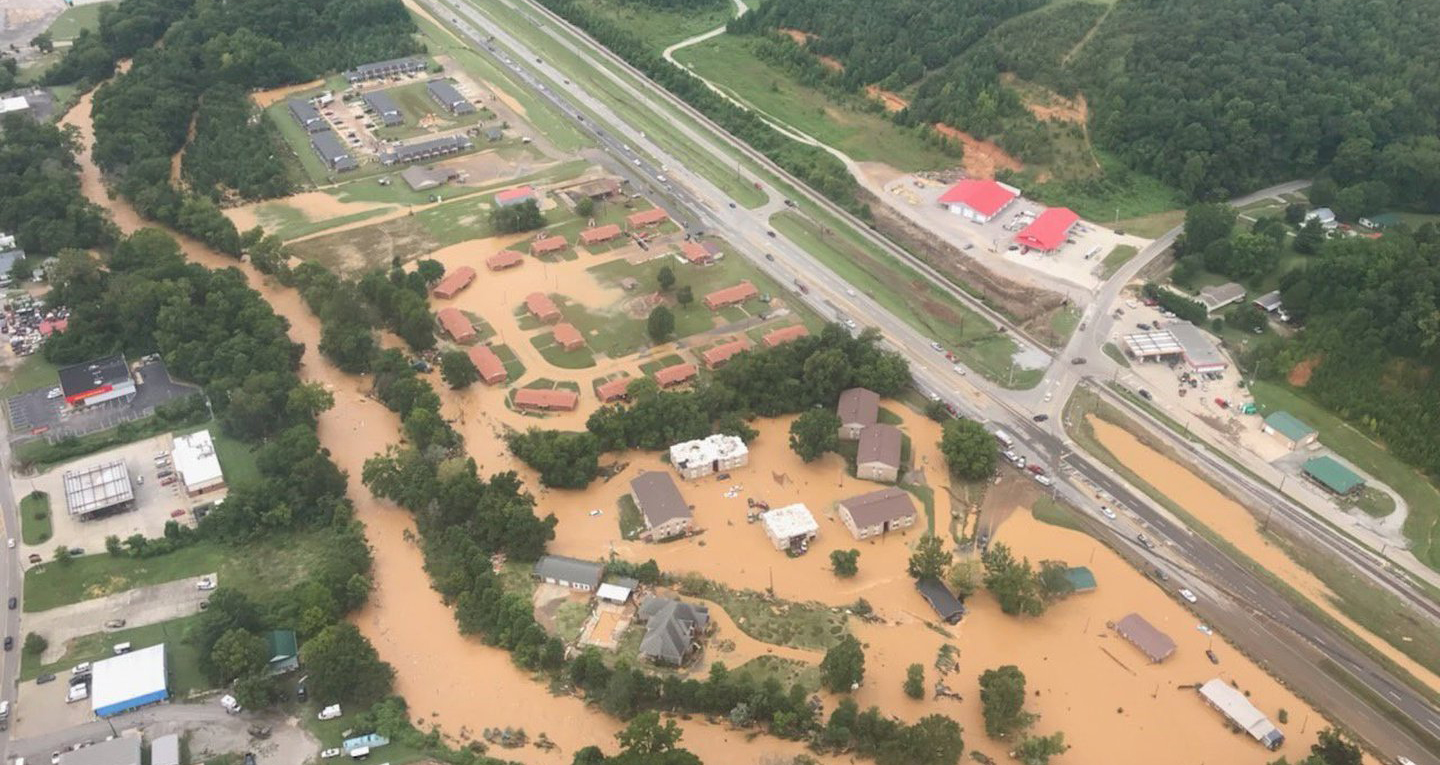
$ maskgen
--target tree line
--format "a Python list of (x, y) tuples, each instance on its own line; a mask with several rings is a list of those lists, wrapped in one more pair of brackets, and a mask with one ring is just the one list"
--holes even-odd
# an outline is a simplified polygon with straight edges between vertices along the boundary
[(0, 127), (0, 200), (0, 231), (16, 236), (16, 244), (30, 256), (51, 256), (64, 249), (86, 249), (111, 245), (117, 237), (117, 231), (102, 209), (87, 200), (81, 190), (75, 154), (79, 147), (74, 136), (53, 125), (39, 123), (21, 115), (7, 115)]

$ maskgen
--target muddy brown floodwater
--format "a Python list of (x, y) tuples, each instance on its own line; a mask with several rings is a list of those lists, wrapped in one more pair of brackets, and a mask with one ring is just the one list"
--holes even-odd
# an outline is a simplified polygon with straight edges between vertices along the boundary
[[(875, 606), (884, 624), (851, 623), (866, 647), (868, 672), (856, 699), (910, 720), (931, 713), (949, 714), (964, 725), (968, 747), (1005, 761), (1006, 746), (984, 739), (975, 680), (984, 669), (1010, 662), (1022, 667), (1034, 693), (1026, 705), (1041, 716), (1036, 732), (1065, 731), (1073, 749), (1054, 762), (1151, 765), (1155, 752), (1184, 753), (1185, 763), (1265, 763), (1276, 757), (1246, 738), (1230, 734), (1220, 718), (1183, 686), (1217, 676), (1236, 682), (1267, 714), (1290, 711), (1289, 741), (1281, 754), (1300, 757), (1323, 724), (1320, 716), (1215, 637), (1222, 664), (1212, 668), (1202, 653), (1213, 641), (1196, 630), (1194, 617), (1110, 551), (1085, 535), (1035, 522), (1027, 512), (1012, 512), (995, 533), (1031, 560), (1056, 559), (1091, 566), (1101, 584), (1096, 592), (1074, 596), (1035, 620), (1005, 617), (986, 594), (970, 598), (971, 615), (957, 628), (929, 627), (930, 612), (905, 575), (905, 559), (920, 530), (856, 544), (833, 517), (833, 500), (876, 487), (843, 475), (843, 463), (832, 455), (807, 466), (787, 446), (788, 417), (758, 422), (751, 466), (734, 471), (727, 482), (687, 481), (682, 488), (706, 534), (670, 545), (650, 546), (620, 540), (615, 502), (641, 468), (663, 469), (657, 454), (614, 455), (630, 464), (621, 475), (586, 492), (545, 491), (502, 447), (502, 427), (538, 423), (497, 405), (502, 392), (477, 386), (458, 394), (438, 384), (448, 415), (458, 415), (468, 448), (486, 472), (516, 468), (537, 493), (538, 509), (561, 518), (553, 551), (593, 559), (613, 550), (631, 558), (654, 557), (667, 572), (700, 572), (733, 586), (763, 589), (772, 581), (780, 597), (841, 607), (863, 596)], [(526, 763), (568, 764), (577, 748), (594, 743), (612, 749), (619, 723), (569, 696), (557, 697), (512, 664), (507, 654), (459, 635), (452, 612), (430, 587), (409, 515), (352, 483), (349, 492), (375, 554), (375, 594), (355, 621), (397, 671), (397, 686), (415, 714), (457, 740), (493, 726), (515, 726), (550, 736), (561, 748), (548, 753), (533, 749), (495, 751), (496, 755)], [(238, 267), (291, 327), (291, 338), (308, 346), (300, 374), (331, 389), (337, 405), (320, 418), (319, 435), (337, 463), (355, 481), (366, 459), (398, 439), (398, 419), (364, 394), (368, 381), (341, 373), (314, 352), (320, 326), (296, 294), (188, 238), (177, 237), (189, 258), (212, 267)], [(697, 720), (683, 721), (684, 745), (708, 763), (757, 763), (803, 752), (801, 745)], [(777, 503), (804, 501), (821, 522), (821, 535), (808, 555), (793, 560), (772, 549), (760, 528), (744, 522), (746, 495)], [(1129, 611), (1139, 611), (1176, 640), (1180, 651), (1164, 665), (1150, 666), (1104, 626)], [(965, 700), (910, 700), (900, 692), (906, 665), (921, 662), (933, 683), (935, 651), (947, 640), (960, 648), (960, 670), (946, 680)], [(86, 148), (80, 156), (83, 188), (127, 233), (145, 225), (126, 202), (109, 199), (89, 158), (90, 104), (88, 95), (63, 120), (79, 129)], [(903, 409), (903, 428), (913, 440), (915, 464), (943, 498), (946, 476), (936, 450), (938, 425)], [(717, 606), (719, 637), (736, 642), (730, 662), (770, 653), (799, 661), (815, 661), (817, 653), (750, 640)], [(860, 575), (842, 582), (827, 571), (829, 550), (860, 548)], [(577, 428), (585, 416), (579, 412), (558, 422)], [(491, 317), (498, 309), (469, 303), (465, 304)], [(733, 485), (744, 486), (736, 498), (722, 496)], [(851, 762), (849, 756), (819, 758), (826, 763)], [(541, 367), (545, 375), (565, 379), (566, 373)], [(592, 377), (593, 369), (570, 374), (574, 378)]]
[(1092, 416), (1087, 417), (1100, 443), (1139, 476), (1290, 586), (1301, 592), (1318, 607), (1386, 656), (1432, 688), (1440, 688), (1440, 678), (1346, 615), (1334, 606), (1335, 595), (1323, 582), (1298, 564), (1260, 532), (1257, 520), (1249, 511), (1179, 464), (1145, 445), (1124, 429)]

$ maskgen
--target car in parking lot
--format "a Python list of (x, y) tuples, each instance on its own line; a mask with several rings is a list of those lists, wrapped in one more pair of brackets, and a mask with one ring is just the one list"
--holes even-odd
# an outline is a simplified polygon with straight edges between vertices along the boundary
[(1084, 357), (1076, 357), (1071, 360), (1071, 363), (1075, 365), (1082, 365), (1087, 363), (1087, 359)]
[(1142, 322), (1136, 324), (1137, 329), (1144, 331), (1148, 331), (1152, 328), (1150, 324)]
[(49, 683), (55, 680), (56, 676), (52, 673), (46, 673), (38, 676), (35, 681), (37, 685)]
[(56, 387), (48, 391), (46, 396), (47, 400), (52, 400), (58, 398), (62, 395), (62, 391), (60, 387)]
[(1179, 591), (1180, 596), (1190, 603), (1198, 603), (1198, 598), (1189, 588), (1181, 588)]
[(85, 552), (84, 548), (78, 547), (73, 547), (69, 549), (69, 554), (73, 556), (83, 556)]
[(41, 556), (37, 553), (30, 553), (27, 559), (31, 564), (38, 564), (42, 562)]
[(214, 580), (207, 576), (207, 577), (202, 578), (196, 583), (197, 590), (206, 591), (215, 589), (216, 585)]

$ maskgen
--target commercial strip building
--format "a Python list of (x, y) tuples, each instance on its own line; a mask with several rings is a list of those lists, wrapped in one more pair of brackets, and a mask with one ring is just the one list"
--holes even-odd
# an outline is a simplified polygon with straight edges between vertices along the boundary
[(1155, 663), (1162, 662), (1174, 653), (1176, 646), (1174, 640), (1156, 628), (1138, 614), (1132, 612), (1115, 623), (1115, 629), (1118, 634), (1137, 648), (1148, 657), (1150, 661)]
[(342, 73), (352, 85), (393, 76), (424, 71), (428, 65), (422, 57), (414, 56), (364, 64)]
[(766, 511), (759, 516), (767, 535), (775, 549), (797, 553), (804, 552), (810, 543), (818, 534), (818, 524), (809, 510), (802, 502)]
[(441, 327), (455, 342), (464, 344), (474, 341), (478, 335), (471, 321), (459, 310), (453, 307), (446, 307), (439, 310), (436, 314), (437, 320)]
[(659, 541), (687, 533), (693, 526), (693, 514), (670, 475), (660, 471), (647, 471), (639, 474), (630, 483), (632, 497), (644, 520), (646, 529), (642, 536), (649, 541)]
[(95, 662), (93, 666), (90, 697), (94, 714), (100, 717), (108, 717), (165, 700), (168, 696), (166, 657), (165, 645), (163, 643)]
[(191, 434), (173, 437), (172, 446), (172, 455), (174, 468), (185, 488), (186, 494), (191, 497), (226, 488), (222, 468), (210, 432), (206, 430), (201, 430)]
[(694, 479), (747, 465), (749, 453), (745, 442), (737, 436), (725, 434), (714, 434), (704, 438), (674, 444), (669, 449), (669, 461), (681, 478)]
[(609, 224), (601, 226), (588, 228), (581, 231), (580, 236), (581, 243), (588, 246), (606, 242), (621, 236), (623, 232), (619, 224)]
[(470, 139), (462, 135), (453, 135), (422, 140), (407, 144), (396, 144), (380, 155), (382, 164), (389, 166), (398, 163), (408, 163), (427, 160), (436, 157), (452, 154), (472, 148), (473, 144)]
[(1302, 465), (1302, 473), (1313, 482), (1335, 495), (1346, 496), (1360, 490), (1365, 484), (1365, 479), (1353, 470), (1328, 455), (1311, 458)]
[(978, 223), (986, 223), (998, 216), (1020, 196), (1020, 190), (1014, 187), (994, 181), (986, 180), (966, 179), (960, 181), (942, 194), (938, 201), (951, 212)]
[(842, 440), (854, 440), (859, 439), (864, 429), (877, 423), (879, 404), (879, 395), (869, 389), (857, 387), (842, 391), (837, 407), (837, 414), (841, 422), (839, 435)]
[(698, 372), (697, 366), (689, 363), (681, 363), (662, 368), (654, 373), (654, 379), (661, 388), (667, 388), (693, 379)]
[(124, 462), (118, 460), (82, 469), (64, 471), (62, 478), (68, 512), (73, 516), (82, 520), (127, 511), (133, 508), (135, 496), (128, 470)]
[(916, 518), (916, 511), (911, 496), (902, 489), (891, 487), (845, 499), (837, 503), (837, 510), (841, 520), (857, 540), (863, 540), (895, 530), (912, 526)]
[(374, 111), (378, 120), (385, 126), (394, 126), (403, 125), (405, 120), (399, 106), (391, 96), (386, 91), (374, 91), (363, 94), (362, 98), (365, 104)]
[(1262, 432), (1273, 436), (1290, 450), (1306, 446), (1315, 443), (1319, 433), (1312, 427), (1285, 411), (1276, 411), (1265, 417), (1262, 426)]
[(1052, 253), (1065, 244), (1070, 233), (1079, 221), (1078, 215), (1069, 208), (1047, 208), (1038, 217), (1015, 236), (1016, 243), (1042, 253)]
[(897, 480), (901, 463), (903, 440), (903, 434), (896, 426), (885, 424), (875, 424), (864, 428), (859, 439), (856, 461), (856, 477), (866, 480), (892, 483)]
[(501, 359), (489, 346), (477, 345), (468, 349), (467, 354), (471, 362), (476, 368), (481, 380), (487, 384), (494, 385), (502, 383), (506, 381), (508, 374)]
[(746, 300), (759, 296), (759, 291), (751, 282), (745, 280), (735, 285), (709, 293), (703, 299), (704, 304), (713, 311), (721, 308), (742, 303)]
[(767, 332), (762, 339), (766, 348), (773, 348), (809, 335), (808, 329), (803, 324), (797, 324)]
[(74, 407), (88, 406), (131, 397), (136, 394), (136, 386), (130, 374), (128, 364), (123, 355), (117, 354), (61, 368), (57, 374), (63, 397), (68, 405)]
[(402, 171), (400, 175), (410, 188), (415, 191), (425, 191), (442, 185), (460, 177), (460, 171), (447, 168), (432, 168), (420, 166), (411, 166)]
[(603, 574), (603, 567), (600, 563), (563, 556), (545, 555), (536, 562), (532, 570), (532, 575), (535, 579), (546, 583), (559, 585), (583, 592), (592, 592), (599, 588)]
[(1167, 361), (1182, 359), (1198, 374), (1223, 372), (1228, 366), (1228, 362), (1208, 337), (1194, 325), (1184, 321), (1173, 321), (1166, 330), (1129, 334), (1123, 337), (1126, 353), (1133, 358), (1143, 361)]
[(1208, 680), (1198, 688), (1199, 695), (1211, 706), (1221, 713), (1234, 725), (1247, 733), (1271, 751), (1280, 747), (1285, 739), (1284, 734), (1239, 691), (1219, 678)]
[(333, 131), (326, 131), (314, 133), (311, 137), (310, 142), (312, 148), (329, 169), (335, 172), (348, 172), (358, 168), (358, 164), (345, 145)]
[(426, 86), (428, 93), (433, 100), (452, 115), (460, 115), (471, 114), (476, 111), (476, 107), (458, 91), (451, 81), (443, 79), (429, 80)]
[(526, 308), (530, 314), (543, 323), (549, 324), (559, 321), (562, 317), (559, 309), (553, 300), (546, 294), (539, 292), (529, 293), (525, 299)]
[(546, 411), (572, 411), (578, 406), (578, 393), (572, 390), (564, 389), (542, 389), (526, 388), (515, 391), (513, 402), (517, 408), (524, 409)]
[(744, 337), (709, 348), (701, 353), (702, 359), (707, 368), (712, 369), (718, 368), (735, 356), (751, 348), (751, 343)]

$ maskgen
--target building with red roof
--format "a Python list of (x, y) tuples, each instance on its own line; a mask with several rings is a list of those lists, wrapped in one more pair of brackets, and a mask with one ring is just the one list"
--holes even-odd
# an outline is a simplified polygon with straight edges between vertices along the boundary
[(763, 342), (767, 348), (772, 348), (809, 335), (808, 330), (804, 325), (798, 324), (774, 330), (764, 335)]
[(460, 266), (446, 274), (432, 290), (432, 295), (437, 298), (444, 299), (450, 299), (471, 284), (477, 275), (475, 269), (469, 266)]
[(522, 253), (512, 250), (503, 250), (487, 258), (486, 264), (488, 268), (495, 271), (502, 270), (518, 266), (523, 263), (524, 257)]
[(513, 402), (517, 408), (535, 410), (566, 411), (574, 410), (578, 404), (579, 394), (569, 389), (539, 389), (528, 388), (515, 391)]
[(698, 372), (696, 365), (688, 363), (682, 363), (660, 369), (654, 373), (654, 378), (661, 388), (666, 388), (687, 381), (694, 377)]
[(1068, 236), (1079, 220), (1078, 215), (1069, 208), (1048, 208), (1029, 225), (1015, 236), (1015, 243), (1046, 254), (1057, 250), (1065, 243)]
[(707, 367), (713, 369), (722, 365), (737, 354), (750, 349), (752, 344), (747, 340), (743, 338), (713, 347), (701, 353), (702, 359)]
[(628, 397), (628, 388), (633, 379), (628, 377), (621, 377), (598, 385), (595, 391), (598, 399), (603, 403), (610, 403)]
[(527, 201), (535, 201), (536, 197), (534, 189), (528, 185), (518, 187), (504, 190), (495, 194), (494, 199), (497, 205), (504, 207), (521, 204)]
[(531, 254), (536, 256), (564, 250), (568, 245), (566, 239), (562, 236), (550, 236), (536, 239), (531, 245)]
[(617, 224), (609, 224), (603, 226), (588, 228), (582, 231), (580, 235), (581, 243), (588, 246), (609, 241), (618, 237), (623, 233), (621, 227)]
[(1019, 190), (1011, 186), (991, 180), (966, 179), (958, 182), (939, 197), (939, 203), (953, 213), (980, 223), (988, 222), (1000, 214), (1020, 196)]
[(466, 343), (474, 340), (477, 334), (471, 321), (458, 309), (451, 307), (447, 307), (439, 310), (436, 315), (437, 320), (445, 332), (457, 343)]
[(505, 382), (508, 376), (507, 372), (501, 359), (489, 346), (479, 345), (470, 348), (467, 353), (471, 362), (477, 370), (481, 378), (486, 384), (493, 385)]
[(657, 225), (669, 220), (669, 216), (663, 209), (657, 208), (652, 209), (639, 212), (627, 216), (626, 221), (627, 226), (632, 229)]
[(527, 309), (534, 317), (547, 324), (553, 323), (561, 319), (561, 313), (553, 300), (543, 293), (535, 292), (526, 297), (525, 302)]
[(707, 294), (704, 298), (705, 305), (712, 310), (717, 310), (724, 307), (741, 303), (751, 298), (758, 296), (758, 289), (747, 280), (736, 285)]
[(42, 320), (38, 326), (39, 333), (44, 337), (48, 337), (56, 333), (63, 333), (68, 327), (68, 318), (61, 318), (52, 320)]
[(696, 242), (685, 242), (680, 245), (681, 256), (688, 262), (695, 265), (706, 265), (714, 262), (714, 256), (707, 248)]
[(585, 341), (578, 329), (571, 324), (563, 322), (555, 325), (551, 332), (556, 343), (560, 345), (567, 351), (577, 350), (585, 345)]

